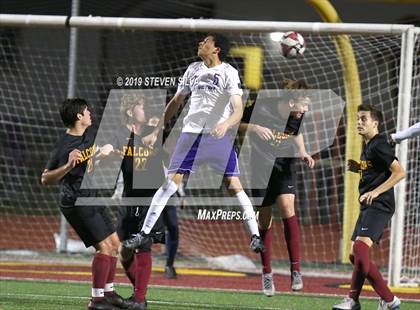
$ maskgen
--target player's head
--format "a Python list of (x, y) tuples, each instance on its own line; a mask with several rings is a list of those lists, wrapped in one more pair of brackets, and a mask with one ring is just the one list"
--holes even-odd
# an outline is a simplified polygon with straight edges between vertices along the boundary
[(302, 80), (293, 80), (287, 79), (282, 81), (282, 87), (284, 90), (284, 96), (285, 100), (288, 104), (290, 111), (291, 109), (290, 113), (294, 118), (298, 119), (303, 117), (304, 113), (308, 111), (308, 107), (311, 102), (308, 89), (309, 90), (313, 88), (304, 81)]
[(148, 111), (145, 104), (145, 96), (138, 94), (124, 94), (121, 100), (120, 112), (121, 114), (122, 120), (124, 124), (143, 124), (147, 122)]
[(357, 130), (360, 135), (365, 136), (370, 136), (374, 135), (379, 132), (380, 126), (383, 120), (382, 112), (380, 110), (369, 104), (362, 104), (358, 106), (357, 119)]
[(197, 55), (203, 59), (214, 57), (218, 57), (219, 61), (224, 61), (229, 52), (230, 47), (230, 43), (228, 39), (224, 36), (220, 34), (216, 33), (209, 33), (203, 40), (199, 42), (198, 47)]
[(60, 109), (60, 114), (63, 124), (68, 128), (74, 128), (78, 124), (85, 128), (89, 127), (92, 123), (91, 116), (91, 112), (90, 112), (88, 103), (83, 99), (77, 98), (72, 99), (68, 99), (64, 100)]

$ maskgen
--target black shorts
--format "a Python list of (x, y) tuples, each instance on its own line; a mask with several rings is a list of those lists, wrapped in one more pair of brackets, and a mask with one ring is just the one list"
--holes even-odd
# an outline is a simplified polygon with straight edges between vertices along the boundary
[[(117, 233), (120, 239), (121, 240), (125, 240), (130, 238), (134, 234), (138, 233), (142, 226), (148, 210), (148, 206), (120, 206), (118, 210), (118, 220)], [(165, 228), (164, 223), (161, 215), (157, 221), (151, 232), (152, 238), (154, 243), (165, 243)]]
[(387, 226), (393, 215), (393, 213), (384, 211), (375, 206), (375, 202), (373, 202), (372, 205), (361, 210), (357, 221), (355, 227), (351, 240), (355, 241), (357, 237), (369, 237), (373, 242), (379, 243), (382, 236), (384, 230)]
[(278, 196), (284, 194), (291, 194), (295, 195), (296, 191), (296, 174), (294, 160), (293, 158), (283, 158), (276, 160), (266, 189), (253, 189), (252, 192), (253, 197), (264, 197), (263, 203), (257, 207), (265, 207), (273, 205), (275, 203)]
[(85, 245), (87, 247), (93, 246), (102, 241), (115, 232), (115, 228), (112, 219), (105, 206), (74, 206), (72, 207), (60, 207), (60, 209), (67, 221), (73, 228)]

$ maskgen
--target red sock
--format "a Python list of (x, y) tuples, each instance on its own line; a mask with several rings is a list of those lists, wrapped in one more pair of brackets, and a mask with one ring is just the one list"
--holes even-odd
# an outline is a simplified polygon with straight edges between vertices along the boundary
[(354, 267), (351, 282), (351, 287), (349, 297), (356, 301), (358, 300), (365, 280), (369, 272), (370, 261), (369, 260), (369, 246), (360, 240), (356, 240), (353, 245), (354, 259)]
[[(370, 262), (368, 275), (367, 276), (368, 281), (370, 282), (375, 291), (381, 298), (387, 302), (391, 302), (394, 298), (394, 296), (388, 287), (379, 270), (376, 265), (372, 262)], [(350, 260), (353, 264), (354, 262), (354, 256), (350, 254)]]
[(262, 268), (263, 273), (271, 273), (272, 271), (271, 265), (272, 247), (272, 227), (271, 227), (266, 230), (260, 229), (259, 230), (260, 236), (263, 242), (265, 248), (264, 252), (260, 253), (261, 259), (261, 261), (263, 269)]
[(108, 296), (115, 294), (114, 284), (115, 274), (116, 272), (117, 258), (113, 256), (108, 256), (109, 262), (110, 268), (109, 266), (109, 271), (105, 286), (105, 290), (104, 294)]
[(367, 278), (371, 284), (375, 291), (381, 298), (387, 302), (389, 302), (393, 301), (394, 297), (394, 296), (390, 290), (377, 267), (374, 263), (370, 262), (369, 271)]
[(135, 298), (136, 302), (142, 302), (145, 300), (145, 296), (147, 291), (147, 288), (151, 274), (152, 269), (152, 265), (151, 252), (149, 251), (147, 252), (140, 252), (136, 254), (135, 262), (136, 262), (135, 290)]
[(135, 285), (135, 271), (136, 269), (135, 256), (131, 256), (133, 257), (128, 261), (121, 261), (121, 263), (125, 271), (125, 273), (132, 284), (134, 287)]
[(287, 245), (289, 257), (291, 271), (300, 271), (300, 238), (298, 221), (295, 215), (291, 217), (283, 220), (284, 228), (284, 234)]
[(108, 256), (100, 253), (96, 253), (93, 259), (92, 264), (92, 297), (93, 301), (98, 301), (104, 299), (104, 289), (109, 272), (110, 266)]

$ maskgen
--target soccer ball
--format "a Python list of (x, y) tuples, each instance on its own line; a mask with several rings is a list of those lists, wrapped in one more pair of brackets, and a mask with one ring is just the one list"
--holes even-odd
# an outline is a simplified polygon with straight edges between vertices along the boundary
[(281, 43), (281, 50), (284, 57), (289, 58), (294, 58), (300, 56), (302, 56), (306, 48), (306, 46), (305, 41), (303, 37), (300, 33), (291, 31), (284, 34)]

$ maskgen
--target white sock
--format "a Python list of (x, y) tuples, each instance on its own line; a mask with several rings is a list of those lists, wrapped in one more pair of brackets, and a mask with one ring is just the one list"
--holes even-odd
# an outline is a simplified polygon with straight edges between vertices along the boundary
[(153, 197), (151, 204), (149, 208), (141, 230), (142, 231), (147, 234), (149, 234), (159, 217), (167, 203), (170, 197), (176, 192), (178, 187), (175, 182), (171, 180), (167, 180), (164, 185), (159, 188)]
[(113, 292), (114, 290), (114, 284), (112, 283), (106, 283), (104, 288), (104, 292)]
[(249, 198), (245, 192), (243, 191), (242, 191), (236, 194), (236, 196), (239, 201), (244, 215), (247, 215), (247, 219), (245, 220), (244, 221), (249, 233), (252, 235), (256, 235), (259, 236), (258, 224), (257, 223), (254, 210), (251, 202)]
[(101, 298), (99, 297), (104, 297), (104, 289), (102, 288), (92, 288), (92, 294), (91, 292), (92, 297)]

